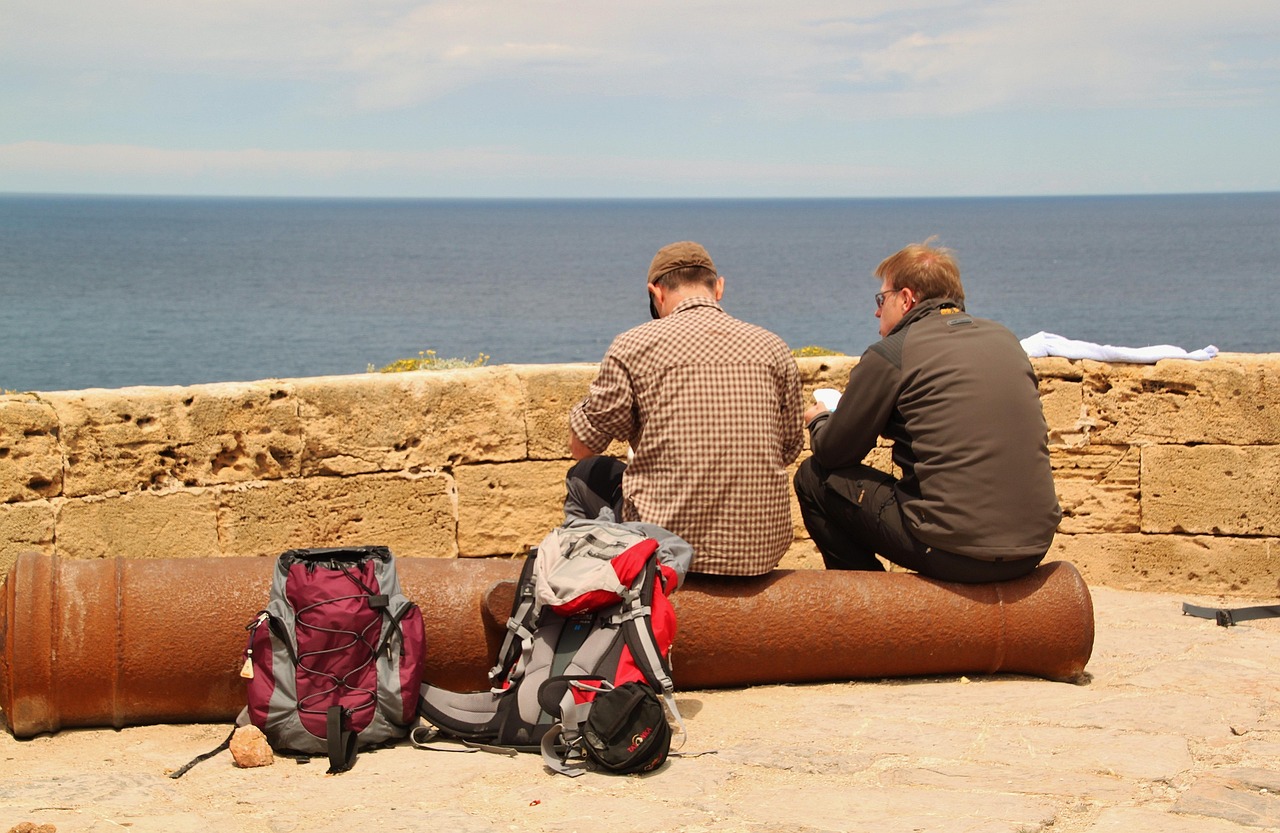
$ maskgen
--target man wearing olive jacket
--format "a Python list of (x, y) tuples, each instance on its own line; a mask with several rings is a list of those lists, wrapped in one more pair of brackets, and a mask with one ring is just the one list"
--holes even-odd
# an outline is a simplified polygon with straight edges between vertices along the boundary
[[(999, 323), (967, 315), (957, 264), (949, 251), (926, 243), (910, 245), (881, 263), (876, 272), (883, 285), (875, 297), (882, 339), (864, 352), (834, 413), (817, 404), (804, 414), (813, 454), (796, 473), (795, 486), (805, 524), (828, 569), (884, 570), (876, 555), (926, 576), (948, 581), (977, 583), (1013, 579), (1034, 570), (1048, 550), (1061, 515), (1054, 488), (1036, 376), (1016, 336)], [(900, 480), (861, 463), (881, 435), (893, 443), (893, 461), (903, 472)]]

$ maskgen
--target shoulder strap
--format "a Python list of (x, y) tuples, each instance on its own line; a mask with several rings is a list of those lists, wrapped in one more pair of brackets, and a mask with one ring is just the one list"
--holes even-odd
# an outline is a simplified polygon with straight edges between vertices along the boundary
[(533, 621), (536, 604), (533, 575), (537, 552), (536, 547), (528, 554), (518, 582), (511, 615), (507, 622), (503, 642), (498, 652), (496, 664), (488, 671), (491, 689), (497, 693), (516, 666), (527, 648), (533, 644)]
[(639, 584), (632, 587), (624, 597), (623, 606), (625, 620), (622, 625), (624, 638), (634, 660), (664, 704), (668, 718), (679, 737), (676, 749), (681, 748), (687, 738), (687, 729), (679, 712), (674, 695), (674, 685), (667, 660), (662, 654), (655, 640), (651, 622), (653, 596), (658, 578), (658, 557), (654, 554), (649, 557), (644, 570), (638, 579)]

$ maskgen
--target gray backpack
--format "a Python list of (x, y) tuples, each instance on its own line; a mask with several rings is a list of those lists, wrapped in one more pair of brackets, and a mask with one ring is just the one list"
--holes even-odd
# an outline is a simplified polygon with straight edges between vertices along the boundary
[(419, 700), (419, 713), (430, 726), (414, 732), (414, 743), (422, 746), (440, 737), (472, 745), (542, 753), (545, 763), (555, 771), (576, 776), (591, 766), (617, 772), (648, 771), (661, 765), (667, 756), (672, 738), (667, 719), (679, 723), (667, 656), (675, 633), (675, 614), (667, 595), (675, 591), (693, 553), (687, 542), (653, 525), (575, 520), (549, 533), (524, 563), (504, 641), (490, 674), (491, 690), (461, 694), (424, 683)]

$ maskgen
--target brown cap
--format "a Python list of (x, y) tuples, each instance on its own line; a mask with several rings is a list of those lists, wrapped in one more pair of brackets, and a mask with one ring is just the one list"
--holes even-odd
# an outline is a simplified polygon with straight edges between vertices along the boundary
[(702, 267), (716, 272), (715, 265), (706, 250), (699, 244), (687, 240), (670, 244), (660, 249), (652, 260), (648, 275), (648, 283), (651, 284), (665, 275), (675, 270), (688, 267)]

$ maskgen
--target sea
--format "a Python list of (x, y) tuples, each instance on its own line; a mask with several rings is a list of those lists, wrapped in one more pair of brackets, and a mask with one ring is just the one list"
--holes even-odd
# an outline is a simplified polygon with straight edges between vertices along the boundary
[(776, 332), (793, 347), (815, 346), (856, 356), (878, 338), (873, 299), (877, 263), (904, 245), (934, 237), (958, 256), (970, 313), (999, 320), (1022, 338), (1044, 330), (1072, 339), (1124, 346), (1172, 345), (1191, 350), (1213, 345), (1223, 351), (1280, 352), (1280, 319), (1270, 301), (1280, 281), (1280, 192), (1188, 195), (1006, 198), (599, 200), (298, 199), (0, 195), (0, 390), (39, 391), (217, 382), (361, 373), (423, 352), (496, 364), (596, 362), (617, 333), (649, 319), (645, 275), (654, 251), (670, 241), (695, 240), (706, 246), (727, 283), (723, 305), (731, 314)]

